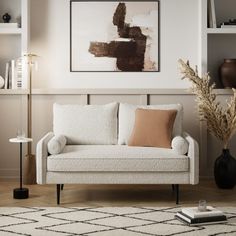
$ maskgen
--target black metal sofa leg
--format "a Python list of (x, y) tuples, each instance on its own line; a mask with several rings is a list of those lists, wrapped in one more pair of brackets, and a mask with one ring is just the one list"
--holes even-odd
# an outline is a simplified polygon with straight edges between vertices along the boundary
[(179, 204), (179, 184), (176, 184), (174, 188), (175, 189), (176, 199), (176, 204)]
[(61, 190), (65, 189), (64, 188), (64, 184), (61, 184)]
[(57, 184), (57, 203), (59, 206), (60, 202), (60, 195), (61, 185), (59, 184)]

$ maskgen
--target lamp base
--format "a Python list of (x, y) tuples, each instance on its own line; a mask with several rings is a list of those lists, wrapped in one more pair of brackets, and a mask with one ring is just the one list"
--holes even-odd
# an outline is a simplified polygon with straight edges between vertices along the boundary
[(28, 188), (17, 188), (15, 189), (14, 189), (13, 193), (13, 197), (16, 199), (27, 199), (29, 196), (29, 192)]

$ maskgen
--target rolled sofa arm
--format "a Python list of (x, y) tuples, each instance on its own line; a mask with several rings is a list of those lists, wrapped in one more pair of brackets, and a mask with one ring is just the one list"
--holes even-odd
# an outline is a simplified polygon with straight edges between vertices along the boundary
[(188, 141), (189, 145), (187, 156), (190, 158), (190, 184), (198, 184), (199, 182), (199, 147), (197, 141), (188, 134), (189, 133), (184, 132), (183, 137)]
[(53, 132), (49, 132), (37, 143), (36, 152), (36, 161), (37, 183), (40, 184), (44, 184), (46, 183), (46, 179), (47, 161), (48, 154), (47, 145), (48, 143), (54, 136)]

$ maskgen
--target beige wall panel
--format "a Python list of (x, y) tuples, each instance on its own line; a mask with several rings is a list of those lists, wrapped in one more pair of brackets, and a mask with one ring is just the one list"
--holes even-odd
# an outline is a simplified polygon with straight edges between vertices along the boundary
[[(24, 110), (26, 106), (26, 95), (0, 95), (0, 123), (1, 124), (0, 133), (0, 179), (4, 179), (6, 177), (10, 178), (14, 178), (18, 175), (19, 163), (19, 144), (8, 143), (10, 138), (16, 137), (17, 131), (22, 125), (25, 132), (26, 130), (26, 118)], [(25, 145), (23, 145), (23, 151), (25, 154)], [(23, 106), (20, 105), (23, 104)], [(22, 108), (22, 113), (21, 111)]]
[(90, 95), (89, 98), (89, 104), (104, 104), (112, 102), (120, 102), (124, 103), (139, 104), (141, 103), (140, 98), (142, 96), (138, 95)]

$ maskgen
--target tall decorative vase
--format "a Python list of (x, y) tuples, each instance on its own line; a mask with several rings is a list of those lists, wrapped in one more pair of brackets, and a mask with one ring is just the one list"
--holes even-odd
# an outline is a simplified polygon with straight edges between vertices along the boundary
[(214, 167), (214, 173), (216, 185), (220, 188), (225, 189), (231, 189), (235, 186), (236, 182), (236, 160), (230, 154), (229, 149), (223, 149), (222, 154), (216, 159)]
[(225, 89), (226, 88), (236, 88), (236, 59), (225, 59), (223, 64), (220, 67), (220, 78), (222, 83)]

